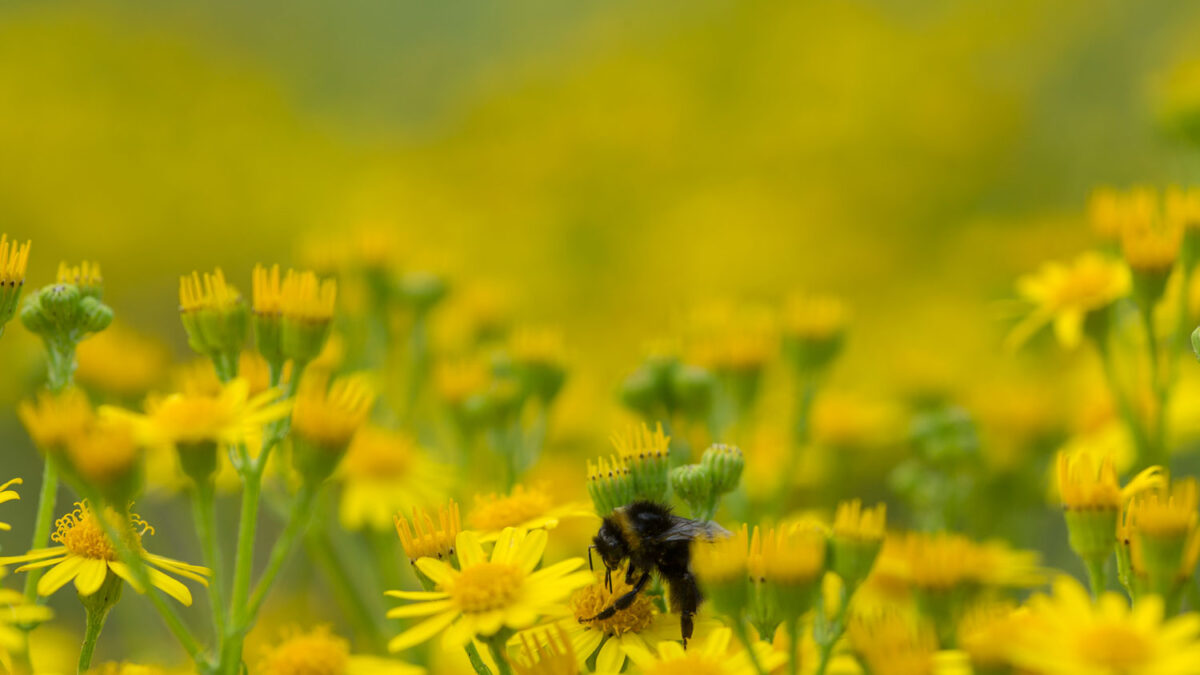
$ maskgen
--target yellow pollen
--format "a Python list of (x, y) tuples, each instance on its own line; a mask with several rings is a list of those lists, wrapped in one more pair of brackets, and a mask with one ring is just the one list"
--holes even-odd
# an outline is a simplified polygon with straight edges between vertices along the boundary
[(552, 505), (552, 500), (545, 492), (535, 489), (530, 490), (518, 484), (508, 496), (493, 494), (483, 497), (477, 495), (475, 508), (468, 517), (472, 528), (483, 531), (492, 531), (519, 525), (533, 518), (547, 513)]
[[(89, 504), (85, 501), (75, 503), (76, 509), (58, 519), (55, 524), (55, 530), (50, 539), (66, 547), (70, 553), (92, 559), (117, 560), (117, 554), (115, 548), (104, 532)], [(142, 535), (153, 534), (155, 530), (135, 514), (130, 514), (128, 532), (135, 549), (141, 550)], [(116, 513), (109, 511), (109, 517), (115, 519)]]
[(1076, 650), (1083, 660), (1109, 672), (1133, 672), (1137, 666), (1144, 664), (1150, 656), (1151, 648), (1144, 636), (1123, 625), (1112, 623), (1102, 623), (1093, 626), (1081, 633), (1077, 639)]
[(257, 671), (261, 675), (344, 675), (347, 671), (350, 659), (349, 642), (331, 633), (328, 627), (323, 626), (306, 633), (295, 633), (273, 648), (266, 651)]
[(633, 589), (624, 581), (624, 570), (613, 571), (613, 591), (609, 592), (603, 584), (599, 582), (581, 589), (571, 598), (570, 607), (577, 621), (592, 629), (597, 630), (609, 636), (618, 636), (629, 632), (638, 633), (649, 627), (654, 617), (653, 602), (644, 594), (639, 594), (631, 606), (624, 610), (620, 610), (608, 619), (587, 621), (612, 605), (619, 597)]
[(203, 309), (219, 311), (226, 311), (241, 302), (241, 295), (234, 286), (227, 284), (222, 269), (217, 268), (213, 274), (205, 273), (202, 278), (198, 272), (193, 272), (191, 276), (180, 277), (180, 309), (185, 313)]
[(0, 285), (18, 285), (24, 282), (31, 242), (27, 241), (23, 246), (14, 241), (9, 241), (6, 235), (0, 235)]
[(464, 569), (454, 582), (453, 586), (446, 590), (464, 613), (481, 613), (507, 607), (518, 598), (526, 575), (515, 565), (503, 563), (481, 562)]

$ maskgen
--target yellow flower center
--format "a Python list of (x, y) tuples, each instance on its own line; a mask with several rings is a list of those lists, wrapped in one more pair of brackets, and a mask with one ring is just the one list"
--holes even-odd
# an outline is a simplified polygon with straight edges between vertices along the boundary
[(1150, 645), (1144, 636), (1123, 625), (1112, 623), (1102, 623), (1093, 626), (1079, 635), (1076, 649), (1085, 661), (1113, 672), (1131, 672), (1136, 667), (1146, 662), (1150, 656), (1151, 650)]
[[(64, 546), (72, 554), (93, 559), (116, 560), (118, 556), (115, 548), (104, 532), (94, 513), (86, 502), (76, 502), (76, 509), (58, 519), (55, 524), (56, 528), (50, 539)], [(133, 548), (140, 550), (142, 537), (146, 533), (153, 534), (154, 530), (136, 514), (130, 514), (128, 531)], [(109, 517), (115, 520), (116, 514), (110, 511)]]
[(525, 576), (517, 566), (503, 563), (482, 562), (465, 568), (455, 581), (449, 592), (464, 613), (480, 613), (509, 606), (517, 597), (522, 587)]
[(262, 675), (344, 675), (348, 669), (349, 659), (349, 646), (347, 641), (333, 634), (326, 628), (322, 627), (311, 632), (294, 635), (266, 653), (260, 664), (258, 672)]
[(505, 496), (493, 494), (482, 498), (477, 497), (476, 506), (470, 515), (469, 520), (475, 529), (483, 531), (493, 531), (516, 526), (548, 512), (552, 505), (551, 498), (542, 491), (534, 489), (528, 490), (518, 485), (514, 489), (512, 494)]
[(597, 583), (579, 590), (573, 597), (570, 604), (577, 621), (610, 636), (615, 636), (630, 632), (638, 633), (649, 627), (654, 617), (653, 603), (645, 594), (639, 594), (629, 608), (618, 611), (610, 618), (601, 620), (587, 621), (612, 605), (616, 598), (630, 591), (631, 587), (624, 582), (624, 572), (614, 572), (613, 590), (610, 594), (602, 583)]
[(686, 655), (682, 658), (657, 662), (645, 669), (646, 675), (721, 675), (724, 671), (720, 665), (693, 652)]

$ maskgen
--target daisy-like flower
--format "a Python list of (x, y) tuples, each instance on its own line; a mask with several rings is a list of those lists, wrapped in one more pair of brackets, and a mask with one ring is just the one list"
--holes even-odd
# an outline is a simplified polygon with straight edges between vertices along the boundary
[(289, 630), (276, 645), (265, 649), (256, 672), (260, 675), (419, 675), (425, 672), (423, 668), (391, 659), (351, 654), (349, 642), (333, 633), (328, 626), (319, 626), (309, 631)]
[(403, 549), (412, 565), (422, 558), (435, 558), (439, 560), (451, 560), (455, 553), (455, 548), (458, 534), (462, 531), (460, 514), (458, 505), (451, 499), (448, 506), (440, 508), (438, 512), (438, 523), (436, 524), (428, 512), (423, 509), (414, 508), (411, 522), (400, 515), (394, 516), (394, 523)]
[[(20, 498), (19, 494), (14, 490), (8, 489), (15, 485), (19, 485), (23, 484), (22, 478), (14, 478), (0, 485), (0, 504), (10, 501), (19, 500)], [(4, 522), (0, 522), (0, 530), (6, 531), (11, 530), (11, 525)]]
[(265, 425), (286, 416), (292, 407), (290, 401), (278, 401), (281, 392), (272, 388), (251, 397), (249, 381), (235, 377), (214, 393), (192, 386), (186, 387), (184, 391), (160, 398), (154, 396), (146, 401), (146, 415), (141, 415), (110, 406), (102, 406), (101, 415), (128, 419), (134, 422), (146, 443), (190, 446), (202, 443), (236, 444), (242, 442), (250, 443), (259, 437)]
[[(49, 620), (53, 617), (53, 611), (48, 607), (26, 603), (23, 596), (19, 591), (10, 589), (0, 589), (0, 663), (8, 673), (12, 671), (12, 654), (25, 648), (24, 632), (19, 626), (36, 624)], [(5, 570), (0, 567), (0, 577), (4, 576)]]
[[(621, 672), (627, 660), (630, 648), (654, 651), (661, 642), (676, 642), (680, 640), (680, 625), (678, 616), (660, 612), (650, 597), (643, 593), (638, 595), (629, 607), (606, 619), (592, 620), (600, 612), (612, 606), (618, 598), (632, 590), (623, 571), (614, 571), (612, 578), (612, 591), (608, 590), (601, 575), (595, 578), (594, 583), (575, 592), (569, 604), (573, 617), (557, 622), (575, 654), (578, 667), (583, 667), (594, 655), (596, 672), (611, 673)], [(694, 640), (701, 643), (711, 631), (721, 628), (720, 622), (708, 616), (697, 616), (695, 620)], [(525, 641), (535, 630), (522, 632), (518, 639)]]
[(64, 448), (68, 439), (78, 434), (94, 422), (94, 412), (86, 395), (78, 388), (68, 388), (56, 394), (45, 391), (39, 393), (34, 401), (24, 401), (17, 406), (18, 416), (37, 447), (44, 452), (55, 452)]
[(1131, 609), (1126, 599), (1115, 593), (1103, 593), (1094, 605), (1085, 589), (1071, 578), (1063, 576), (1055, 580), (1052, 595), (1037, 595), (1029, 601), (1029, 624), (1014, 650), (1013, 661), (1024, 669), (1048, 675), (1182, 675), (1200, 672), (1200, 616), (1191, 613), (1168, 619), (1164, 618), (1163, 603), (1158, 595), (1140, 597)]
[(1083, 335), (1085, 320), (1094, 313), (1106, 310), (1115, 301), (1130, 294), (1131, 278), (1128, 268), (1120, 262), (1106, 258), (1098, 253), (1089, 252), (1081, 255), (1071, 264), (1048, 262), (1035, 274), (1022, 277), (1017, 281), (1017, 290), (1020, 296), (1032, 306), (1030, 313), (1016, 325), (1008, 336), (1007, 343), (1010, 348), (1018, 347), (1050, 323), (1060, 344), (1068, 348), (1078, 345)]
[(936, 638), (930, 628), (916, 619), (891, 611), (869, 616), (857, 615), (850, 621), (849, 630), (852, 645), (872, 675), (970, 675), (971, 671), (966, 656), (960, 652), (939, 652)]
[[(49, 596), (72, 580), (80, 595), (87, 596), (99, 591), (109, 573), (119, 576), (139, 592), (144, 592), (132, 570), (119, 560), (117, 550), (105, 533), (90, 505), (85, 501), (76, 503), (76, 509), (56, 521), (56, 528), (50, 539), (60, 546), (33, 550), (20, 556), (0, 557), (0, 565), (23, 564), (17, 572), (50, 567), (37, 584), (38, 595)], [(111, 509), (106, 509), (105, 516), (119, 528), (123, 526), (128, 538), (127, 542), (147, 565), (151, 584), (189, 607), (193, 599), (187, 587), (166, 572), (190, 579), (206, 585), (210, 571), (206, 568), (192, 565), (150, 553), (142, 547), (143, 535), (153, 534), (153, 528), (137, 515), (130, 512), (125, 523), (120, 522), (121, 516)]]
[(977, 543), (959, 534), (945, 532), (933, 533), (912, 532), (887, 536), (872, 574), (896, 578), (902, 585), (925, 591), (942, 592), (965, 586), (987, 588), (1019, 588), (1036, 586), (1044, 581), (1044, 572), (1037, 566), (1038, 556), (1036, 552), (1012, 549), (1000, 542)]
[(395, 513), (409, 511), (441, 502), (448, 488), (445, 468), (431, 459), (412, 437), (404, 433), (374, 426), (364, 426), (353, 438), (336, 476), (343, 486), (339, 508), (340, 522), (349, 530), (369, 529), (385, 531), (392, 527)]
[(428, 592), (386, 591), (389, 596), (417, 602), (388, 611), (388, 618), (429, 617), (400, 634), (389, 643), (389, 651), (399, 652), (421, 643), (441, 632), (444, 646), (460, 647), (476, 637), (490, 637), (505, 627), (519, 630), (530, 626), (543, 617), (556, 617), (569, 613), (565, 600), (571, 592), (593, 580), (592, 572), (576, 570), (583, 564), (583, 558), (572, 558), (538, 570), (548, 537), (544, 529), (530, 532), (508, 528), (501, 533), (489, 558), (485, 556), (478, 535), (468, 531), (459, 533), (456, 544), (460, 568), (456, 570), (445, 562), (423, 557), (416, 562), (417, 568), (436, 584), (437, 591)]
[(516, 485), (509, 495), (492, 494), (475, 496), (475, 506), (467, 517), (471, 528), (482, 533), (481, 541), (494, 541), (503, 529), (510, 527), (526, 530), (555, 529), (561, 519), (577, 517), (594, 518), (596, 514), (586, 502), (569, 502), (556, 505), (550, 495), (541, 488)]
[(107, 329), (80, 343), (77, 348), (78, 367), (76, 373), (77, 381), (89, 387), (127, 399), (140, 397), (160, 383), (169, 363), (169, 354), (161, 342), (136, 331), (119, 322), (114, 322)]
[(318, 485), (331, 475), (342, 459), (352, 439), (365, 422), (375, 401), (375, 392), (365, 375), (354, 375), (336, 379), (328, 386), (328, 374), (313, 371), (301, 380), (292, 415), (293, 465), (307, 482)]
[[(655, 651), (640, 647), (629, 648), (629, 657), (645, 675), (694, 675), (701, 673), (708, 675), (753, 675), (756, 671), (749, 654), (743, 649), (730, 649), (732, 634), (730, 628), (722, 628), (712, 631), (703, 642), (698, 641), (686, 651), (678, 642), (660, 642)], [(785, 655), (773, 649), (765, 641), (753, 644), (755, 656), (764, 669), (769, 672), (783, 665), (786, 660)]]

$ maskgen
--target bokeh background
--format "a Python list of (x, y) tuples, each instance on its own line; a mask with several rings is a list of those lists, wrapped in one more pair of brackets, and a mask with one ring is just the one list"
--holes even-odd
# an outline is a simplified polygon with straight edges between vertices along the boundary
[[(516, 316), (562, 330), (571, 371), (550, 444), (568, 437), (599, 455), (613, 425), (624, 419), (615, 392), (652, 343), (679, 332), (691, 307), (720, 298), (744, 306), (775, 303), (797, 288), (839, 294), (854, 308), (853, 330), (831, 386), (849, 400), (890, 401), (929, 387), (950, 391), (981, 417), (1036, 416), (1060, 402), (1042, 387), (1043, 399), (1009, 394), (1037, 359), (1002, 351), (1013, 278), (1047, 259), (1071, 256), (1089, 241), (1085, 203), (1094, 186), (1186, 182), (1200, 173), (1193, 153), (1160, 124), (1173, 75), (1196, 56), (1200, 6), (1182, 1), (1061, 0), (660, 1), (413, 2), (406, 0), (297, 0), (289, 3), (8, 0), (0, 9), (0, 231), (34, 242), (29, 282), (49, 282), (59, 261), (97, 260), (105, 272), (106, 298), (126, 325), (155, 337), (177, 359), (188, 354), (176, 311), (178, 275), (219, 265), (245, 290), (255, 262), (305, 261), (330, 241), (371, 239), (400, 269), (444, 274), (460, 287), (481, 283), (504, 289)], [(38, 343), (14, 323), (0, 351), (4, 401), (15, 403), (39, 378)], [(5, 462), (21, 472), (36, 460), (9, 404), (0, 409)], [(32, 498), (16, 508), (18, 524), (32, 508)]]

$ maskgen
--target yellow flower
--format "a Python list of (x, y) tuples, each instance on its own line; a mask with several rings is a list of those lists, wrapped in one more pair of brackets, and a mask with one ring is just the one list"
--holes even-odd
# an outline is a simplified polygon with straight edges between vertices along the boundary
[(83, 261), (80, 265), (74, 266), (69, 265), (65, 262), (60, 262), (56, 276), (56, 283), (61, 284), (72, 284), (83, 290), (99, 287), (103, 282), (103, 278), (99, 264), (95, 262)]
[[(101, 419), (83, 431), (68, 438), (65, 447), (65, 456), (71, 468), (88, 484), (100, 488), (106, 497), (112, 496), (131, 497), (135, 487), (127, 481), (133, 477), (135, 466), (141, 458), (142, 448), (136, 441), (131, 425), (125, 420)], [(111, 488), (117, 489), (116, 493), (107, 491)]]
[(421, 558), (435, 558), (439, 560), (448, 560), (454, 555), (457, 536), (462, 531), (460, 514), (458, 505), (452, 499), (447, 506), (438, 510), (438, 521), (436, 525), (428, 512), (414, 507), (411, 522), (399, 515), (394, 516), (394, 522), (402, 547), (412, 564)]
[(697, 540), (692, 545), (692, 567), (697, 577), (702, 581), (709, 584), (726, 584), (744, 580), (746, 576), (749, 546), (749, 529), (745, 524), (734, 532), (733, 536), (713, 541)]
[(342, 525), (348, 529), (357, 530), (367, 527), (379, 531), (386, 531), (392, 526), (394, 514), (432, 505), (442, 501), (449, 487), (447, 468), (433, 461), (424, 449), (418, 447), (415, 440), (405, 433), (368, 425), (362, 428), (353, 438), (337, 475), (342, 484), (339, 512)]
[[(139, 593), (143, 591), (132, 570), (119, 560), (116, 548), (107, 536), (89, 504), (85, 501), (76, 503), (76, 509), (56, 521), (56, 528), (50, 539), (60, 546), (33, 550), (23, 555), (0, 558), (0, 565), (23, 563), (18, 572), (47, 567), (51, 568), (38, 581), (37, 592), (47, 597), (72, 580), (80, 595), (91, 595), (100, 589), (109, 573), (114, 574), (130, 584)], [(143, 535), (152, 534), (154, 529), (133, 512), (123, 518), (111, 509), (106, 509), (105, 516), (118, 530), (123, 529), (125, 541), (146, 564), (153, 585), (185, 605), (191, 605), (192, 597), (187, 587), (164, 571), (207, 585), (208, 569), (150, 553), (142, 547)]]
[[(215, 396), (222, 391), (223, 386), (210, 359), (195, 359), (175, 367), (171, 379), (172, 383), (177, 391), (188, 394), (204, 394)], [(248, 382), (250, 396), (255, 396), (264, 392), (271, 388), (269, 366), (266, 360), (256, 352), (242, 350), (238, 359), (238, 377)], [(290, 362), (284, 368), (280, 384), (289, 381)]]
[(488, 494), (475, 496), (475, 506), (467, 517), (471, 528), (482, 533), (481, 541), (493, 541), (504, 528), (511, 527), (526, 530), (544, 529), (548, 530), (556, 528), (560, 519), (573, 517), (594, 518), (595, 514), (590, 506), (582, 502), (572, 502), (556, 505), (548, 493), (541, 489), (516, 485), (509, 495)]
[[(337, 293), (337, 282), (332, 279), (320, 280), (313, 271), (298, 272), (290, 269), (280, 285), (264, 299), (264, 307), (268, 307), (271, 303), (276, 303), (279, 312), (284, 318), (312, 322), (329, 321), (333, 316)], [(258, 296), (255, 299), (256, 311), (258, 306)], [(274, 280), (278, 280), (277, 272)]]
[[(679, 616), (660, 612), (650, 597), (644, 593), (638, 594), (631, 605), (606, 619), (587, 621), (605, 609), (611, 607), (617, 599), (632, 590), (632, 586), (626, 582), (624, 569), (612, 573), (611, 592), (598, 574), (593, 583), (575, 592), (570, 601), (572, 616), (557, 623), (570, 643), (580, 669), (594, 656), (594, 671), (600, 673), (618, 673), (622, 671), (630, 649), (655, 650), (660, 643), (681, 640)], [(713, 631), (720, 628), (722, 624), (714, 618), (701, 615), (695, 618), (694, 641), (701, 642)], [(524, 640), (532, 630), (520, 634)]]
[(515, 658), (508, 659), (516, 675), (577, 675), (580, 671), (575, 652), (569, 637), (561, 626), (556, 626), (539, 634), (528, 631), (520, 634), (522, 654)]
[[(10, 589), (0, 589), (0, 664), (9, 672), (13, 672), (12, 653), (23, 651), (25, 644), (25, 631), (19, 627), (23, 625), (32, 625), (47, 621), (53, 617), (53, 611), (48, 607), (26, 603), (22, 594), (18, 591)], [(4, 575), (0, 568), (0, 576)]]
[(63, 448), (69, 438), (79, 433), (94, 422), (94, 413), (86, 395), (80, 389), (70, 388), (56, 394), (40, 391), (34, 401), (24, 401), (18, 405), (18, 415), (37, 447), (44, 451), (55, 451)]
[(910, 533), (890, 535), (886, 538), (872, 575), (882, 577), (885, 585), (889, 582), (929, 591), (947, 591), (967, 585), (995, 588), (1016, 588), (1036, 586), (1043, 581), (1043, 572), (1037, 565), (1038, 556), (1036, 552), (1015, 550), (1000, 542), (977, 543), (959, 534), (943, 532), (935, 533)]
[(1081, 254), (1071, 265), (1054, 262), (1044, 264), (1038, 273), (1021, 277), (1016, 284), (1020, 296), (1032, 305), (1031, 312), (1012, 329), (1006, 342), (1010, 348), (1019, 347), (1045, 325), (1052, 323), (1056, 337), (1062, 346), (1070, 348), (1076, 346), (1082, 338), (1085, 320), (1091, 313), (1107, 309), (1112, 303), (1128, 294), (1132, 285), (1127, 266), (1093, 252)]
[(18, 286), (24, 283), (31, 245), (31, 240), (22, 245), (15, 241), (9, 241), (8, 235), (0, 235), (0, 285)]
[(168, 363), (168, 353), (162, 343), (139, 333), (116, 321), (105, 330), (80, 343), (77, 348), (78, 369), (75, 376), (80, 383), (122, 397), (140, 396), (161, 382)]
[(331, 448), (344, 448), (365, 421), (375, 400), (375, 394), (366, 375), (357, 375), (335, 379), (328, 387), (328, 375), (315, 372), (301, 380), (293, 411), (292, 428), (294, 433), (319, 446)]
[(970, 667), (963, 662), (962, 655), (951, 652), (939, 652), (936, 639), (931, 629), (915, 619), (890, 610), (877, 615), (855, 615), (850, 622), (848, 631), (854, 648), (872, 675), (949, 675), (953, 673), (971, 674)]
[[(0, 485), (0, 504), (10, 501), (21, 499), (19, 495), (15, 490), (8, 489), (14, 485), (22, 485), (24, 481), (20, 478), (14, 478)], [(11, 530), (11, 525), (4, 522), (0, 522), (0, 530), (6, 531)]]
[(418, 675), (424, 672), (423, 668), (398, 661), (370, 656), (351, 655), (348, 641), (332, 633), (328, 626), (320, 626), (308, 631), (291, 630), (287, 633), (279, 643), (266, 649), (255, 672), (259, 675)]
[(501, 533), (489, 558), (485, 557), (478, 535), (468, 531), (459, 533), (456, 543), (460, 569), (456, 570), (443, 561), (427, 558), (417, 560), (416, 567), (438, 586), (435, 592), (388, 591), (386, 595), (417, 602), (388, 611), (388, 618), (430, 617), (403, 632), (389, 643), (389, 651), (399, 652), (421, 643), (440, 633), (445, 646), (461, 646), (478, 636), (491, 636), (503, 628), (522, 629), (534, 624), (539, 618), (560, 616), (569, 612), (564, 601), (572, 591), (590, 582), (593, 578), (591, 572), (575, 570), (583, 564), (583, 558), (572, 558), (538, 570), (548, 537), (544, 530), (526, 532), (510, 528)]
[(1162, 468), (1157, 466), (1148, 468), (1140, 473), (1124, 488), (1120, 486), (1111, 455), (1105, 455), (1097, 462), (1090, 452), (1060, 452), (1057, 457), (1057, 482), (1059, 495), (1065, 508), (1071, 510), (1091, 510), (1102, 509), (1117, 510), (1131, 497), (1141, 491), (1163, 485), (1164, 481)]
[(146, 414), (142, 415), (111, 406), (104, 406), (99, 410), (102, 416), (127, 419), (135, 423), (145, 442), (154, 444), (187, 445), (205, 442), (229, 444), (248, 442), (260, 438), (264, 425), (287, 416), (291, 406), (290, 401), (278, 401), (281, 391), (271, 388), (251, 398), (249, 381), (241, 378), (236, 378), (220, 386), (216, 393), (208, 393), (198, 386), (188, 387), (187, 391), (172, 394), (163, 398), (152, 397), (146, 400)]
[(522, 327), (515, 331), (508, 344), (509, 352), (514, 361), (525, 363), (536, 363), (556, 365), (563, 363), (565, 351), (561, 333), (552, 329), (544, 328)]
[[(727, 628), (720, 628), (710, 633), (706, 640), (685, 650), (680, 643), (665, 641), (658, 644), (655, 652), (639, 647), (629, 647), (629, 657), (645, 675), (753, 675), (755, 668), (747, 652), (743, 649), (731, 649), (731, 631)], [(783, 665), (786, 659), (785, 655), (773, 649), (766, 642), (758, 642), (752, 646), (759, 662), (768, 673)]]
[(485, 393), (491, 383), (491, 373), (486, 363), (479, 359), (466, 358), (440, 362), (434, 372), (434, 388), (440, 400), (451, 406), (458, 406), (464, 403), (469, 397)]
[(850, 317), (847, 305), (836, 297), (807, 294), (796, 294), (787, 298), (781, 318), (781, 327), (784, 334), (792, 338), (811, 340), (826, 340), (839, 336), (845, 329)]
[(1164, 620), (1162, 599), (1154, 594), (1139, 598), (1131, 609), (1125, 598), (1115, 593), (1105, 593), (1093, 604), (1089, 595), (1078, 582), (1064, 576), (1055, 580), (1052, 596), (1038, 595), (1029, 601), (1029, 626), (1015, 648), (1014, 660), (1022, 668), (1047, 675), (1178, 675), (1197, 672), (1200, 661), (1200, 616), (1191, 613)]
[(1007, 602), (986, 601), (968, 610), (960, 621), (957, 630), (958, 646), (967, 653), (973, 666), (982, 672), (1009, 672), (1012, 668), (1012, 658), (1013, 650), (1027, 628), (1028, 610), (1019, 610)]
[(886, 504), (880, 503), (874, 507), (864, 509), (861, 500), (855, 499), (850, 501), (840, 502), (837, 507), (832, 528), (832, 536), (837, 538), (855, 541), (881, 541), (885, 535), (886, 521)]
[(236, 307), (242, 302), (242, 296), (235, 287), (227, 283), (222, 270), (218, 268), (211, 274), (205, 273), (202, 278), (199, 272), (193, 272), (191, 276), (180, 277), (180, 312), (189, 313), (201, 310), (227, 311)]

